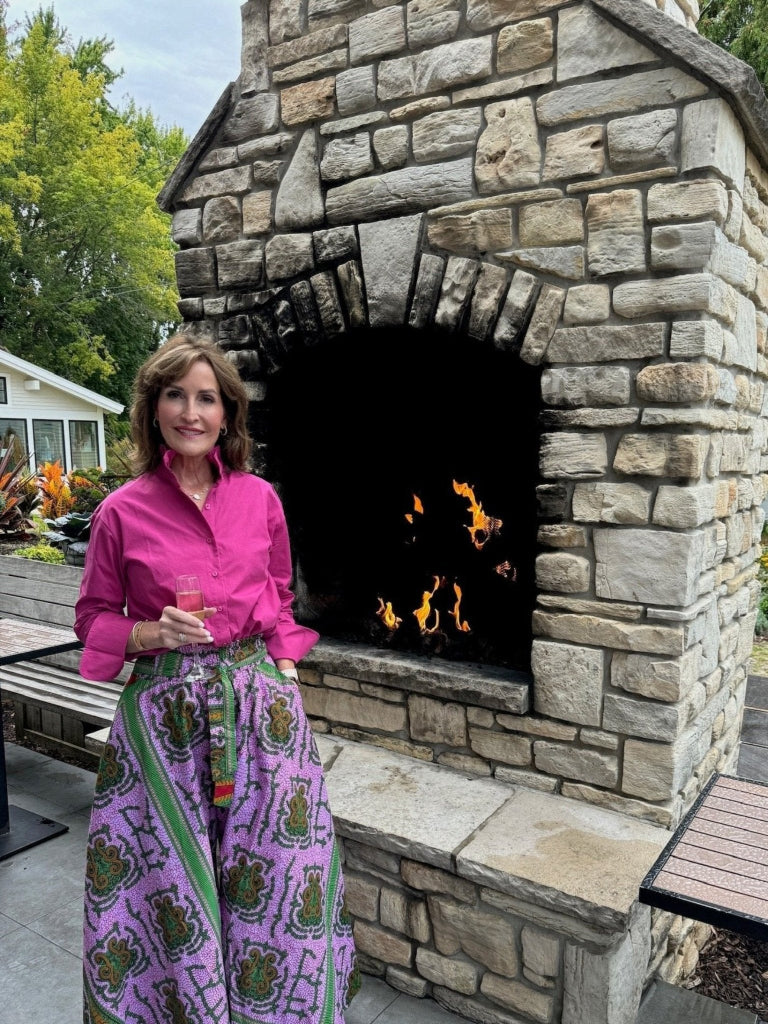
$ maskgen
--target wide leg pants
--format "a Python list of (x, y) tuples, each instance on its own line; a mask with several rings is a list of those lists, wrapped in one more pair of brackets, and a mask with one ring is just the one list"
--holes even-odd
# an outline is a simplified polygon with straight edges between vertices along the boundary
[(360, 982), (322, 767), (297, 686), (276, 669), (259, 638), (251, 638), (204, 654), (211, 679), (198, 683), (184, 680), (192, 659), (177, 652), (140, 660), (121, 697), (97, 777), (87, 850), (84, 929), (84, 1024), (343, 1024), (343, 1013)]

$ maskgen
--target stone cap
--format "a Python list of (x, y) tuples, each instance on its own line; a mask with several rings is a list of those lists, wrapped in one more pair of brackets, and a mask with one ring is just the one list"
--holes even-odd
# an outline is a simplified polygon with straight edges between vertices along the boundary
[(477, 704), (514, 714), (525, 714), (530, 708), (531, 675), (520, 671), (466, 662), (444, 660), (322, 638), (302, 660), (302, 667), (415, 693), (421, 693), (448, 700)]
[(753, 68), (698, 33), (684, 26), (657, 9), (637, 0), (590, 0), (590, 4), (612, 20), (642, 35), (643, 42), (662, 49), (667, 56), (677, 57), (676, 63), (704, 78), (720, 89), (733, 107), (745, 130), (750, 145), (759, 157), (762, 164), (768, 163), (768, 102), (762, 86)]
[(325, 768), (330, 802), (339, 836), (448, 871), (482, 886), (485, 898), (499, 907), (577, 939), (605, 947), (626, 931), (641, 883), (671, 836), (667, 830), (627, 815), (566, 798), (416, 760), (373, 745), (320, 735), (315, 737)]
[(163, 212), (169, 213), (173, 212), (173, 203), (177, 191), (188, 177), (197, 162), (207, 149), (229, 111), (233, 98), (235, 85), (231, 82), (224, 89), (212, 110), (175, 167), (156, 199), (157, 204)]

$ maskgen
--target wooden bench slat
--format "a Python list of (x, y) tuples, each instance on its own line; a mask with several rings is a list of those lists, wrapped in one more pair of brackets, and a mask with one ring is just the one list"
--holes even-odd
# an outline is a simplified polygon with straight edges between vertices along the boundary
[[(84, 679), (78, 671), (82, 651), (74, 650), (40, 656), (36, 659), (0, 666), (0, 694), (14, 704), (16, 736), (20, 741), (31, 740), (37, 745), (55, 750), (77, 751), (92, 760), (98, 755), (114, 718), (119, 696), (132, 670), (132, 663), (127, 661), (116, 679), (109, 682), (97, 682)], [(23, 623), (73, 627), (75, 606), (83, 571), (80, 567), (57, 566), (54, 580), (49, 564), (0, 555), (0, 616)]]
[(108, 712), (113, 711), (117, 703), (116, 696), (113, 700), (103, 699), (91, 699), (86, 695), (81, 695), (65, 688), (57, 689), (44, 687), (16, 686), (12, 685), (6, 686), (0, 683), (0, 687), (5, 694), (17, 698), (21, 698), (41, 704), (53, 705), (66, 704), (71, 707), (76, 707), (86, 709), (90, 708)]
[(18, 663), (0, 667), (0, 688), (6, 684), (18, 687), (28, 686), (36, 690), (49, 686), (68, 692), (91, 695), (95, 699), (115, 699), (123, 689), (123, 685), (110, 682), (95, 682), (86, 680), (78, 675), (65, 670), (43, 666), (23, 667), (26, 663)]
[[(27, 727), (38, 725), (44, 731), (46, 720), (56, 724), (56, 737), (69, 731), (65, 719), (75, 719), (79, 724), (72, 731), (73, 735), (81, 733), (85, 724), (91, 730), (93, 726), (107, 727), (111, 725), (123, 685), (119, 682), (96, 682), (84, 679), (78, 674), (37, 662), (20, 662), (0, 667), (0, 693), (12, 699), (19, 705)], [(38, 715), (30, 714), (36, 707)]]

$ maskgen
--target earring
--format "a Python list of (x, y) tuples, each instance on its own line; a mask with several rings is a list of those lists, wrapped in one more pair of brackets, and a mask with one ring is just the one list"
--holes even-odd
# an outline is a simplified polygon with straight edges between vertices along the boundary
[(228, 433), (228, 429), (225, 423), (220, 430), (220, 434), (222, 437), (226, 437)]
[(157, 428), (159, 424), (158, 423), (157, 417), (154, 417), (152, 421), (152, 424), (154, 428)]

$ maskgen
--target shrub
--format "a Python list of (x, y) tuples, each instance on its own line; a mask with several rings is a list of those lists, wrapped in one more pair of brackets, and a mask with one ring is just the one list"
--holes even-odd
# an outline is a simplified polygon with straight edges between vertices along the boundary
[(41, 543), (17, 549), (13, 553), (14, 555), (25, 558), (53, 564), (63, 564), (65, 560), (64, 552), (46, 543)]
[(761, 554), (758, 560), (758, 567), (757, 578), (761, 588), (758, 603), (758, 608), (755, 629), (755, 633), (762, 637), (768, 636), (768, 520), (762, 530), (762, 545)]
[(133, 476), (132, 462), (134, 449), (134, 445), (129, 437), (118, 437), (109, 441), (106, 454), (107, 473), (112, 474), (124, 480)]
[(44, 539), (57, 548), (61, 550), (65, 560), (70, 561), (83, 560), (90, 536), (91, 512), (83, 514), (75, 511), (71, 511), (60, 517), (45, 520), (48, 529), (43, 535)]
[(73, 469), (68, 475), (68, 483), (73, 501), (71, 512), (86, 515), (91, 514), (109, 492), (110, 488), (104, 479), (104, 475), (100, 467), (94, 467), (84, 470)]

